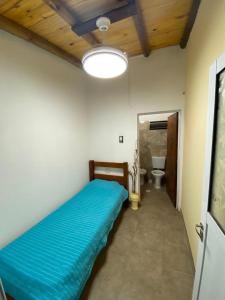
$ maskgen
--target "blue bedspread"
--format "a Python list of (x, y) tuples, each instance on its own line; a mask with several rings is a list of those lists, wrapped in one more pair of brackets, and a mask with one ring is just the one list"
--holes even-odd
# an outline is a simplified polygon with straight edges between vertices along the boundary
[(123, 202), (128, 196), (127, 192), (119, 183), (100, 180), (94, 180), (71, 199), (21, 236), (0, 251), (0, 276), (6, 291), (17, 300), (29, 300), (33, 299), (46, 300), (75, 300), (79, 298), (83, 288), (91, 272), (95, 260), (99, 252), (106, 244), (109, 232), (121, 208)]

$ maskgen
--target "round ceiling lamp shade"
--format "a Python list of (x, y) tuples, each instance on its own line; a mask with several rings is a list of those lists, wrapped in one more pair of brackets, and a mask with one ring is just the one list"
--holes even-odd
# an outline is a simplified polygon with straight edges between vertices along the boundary
[(105, 78), (105, 79), (117, 77), (123, 74), (127, 69), (128, 65), (128, 61), (126, 53), (125, 53), (120, 50), (110, 47), (106, 46), (100, 46), (89, 51), (85, 53), (82, 59), (83, 69), (84, 67), (85, 72), (94, 77), (101, 78)]

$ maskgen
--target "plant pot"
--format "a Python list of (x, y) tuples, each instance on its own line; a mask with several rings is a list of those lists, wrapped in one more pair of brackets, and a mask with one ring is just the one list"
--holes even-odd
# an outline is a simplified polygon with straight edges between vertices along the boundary
[(135, 193), (131, 193), (130, 196), (131, 207), (133, 210), (137, 210), (138, 208), (138, 204), (140, 200), (139, 194)]

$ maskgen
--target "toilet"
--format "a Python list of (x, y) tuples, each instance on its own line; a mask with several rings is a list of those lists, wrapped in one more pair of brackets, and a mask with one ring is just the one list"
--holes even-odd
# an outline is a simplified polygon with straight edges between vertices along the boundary
[(153, 156), (152, 159), (152, 165), (154, 170), (151, 171), (152, 176), (153, 174), (154, 180), (154, 186), (156, 189), (160, 189), (161, 187), (161, 183), (163, 176), (164, 178), (165, 172), (161, 169), (165, 169), (165, 156)]
[(141, 167), (139, 171), (140, 173), (140, 185), (143, 186), (145, 182), (144, 180), (144, 176), (147, 174), (147, 170), (142, 168)]

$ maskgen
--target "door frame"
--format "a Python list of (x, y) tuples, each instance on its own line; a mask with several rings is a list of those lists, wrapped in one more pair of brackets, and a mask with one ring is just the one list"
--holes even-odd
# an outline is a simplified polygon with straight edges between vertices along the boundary
[(202, 205), (201, 218), (201, 222), (204, 227), (204, 234), (202, 243), (199, 239), (198, 246), (198, 250), (195, 277), (192, 298), (192, 300), (198, 300), (202, 276), (203, 266), (204, 261), (205, 249), (207, 237), (207, 222), (206, 217), (207, 217), (209, 197), (211, 171), (213, 148), (214, 127), (215, 121), (215, 115), (216, 93), (217, 76), (225, 67), (225, 53), (224, 53), (214, 61), (209, 70), (208, 98), (208, 107), (207, 126), (206, 135), (205, 162), (203, 182)]
[[(182, 177), (183, 157), (183, 150), (184, 130), (184, 116), (183, 109), (174, 109), (170, 110), (156, 111), (142, 113), (138, 113), (137, 116), (137, 141), (138, 159), (139, 157), (139, 117), (145, 115), (161, 114), (168, 113), (178, 113), (178, 138), (177, 159), (177, 194), (176, 209), (180, 211), (181, 209), (182, 189)], [(139, 166), (138, 168), (138, 181), (137, 179), (138, 187), (137, 186), (139, 195), (140, 193), (140, 181)], [(139, 164), (139, 159), (138, 161), (138, 166)]]

